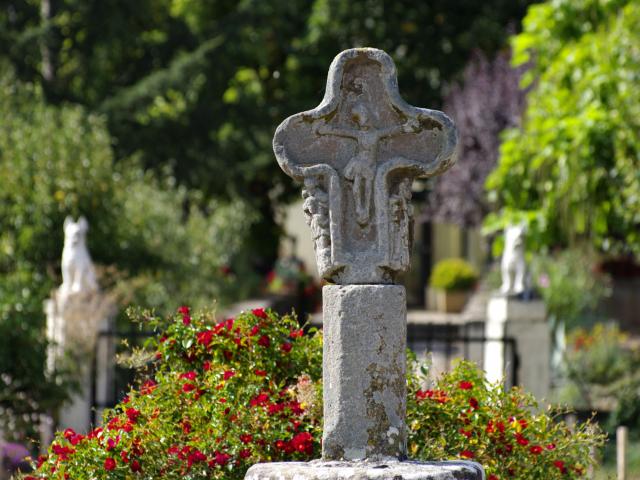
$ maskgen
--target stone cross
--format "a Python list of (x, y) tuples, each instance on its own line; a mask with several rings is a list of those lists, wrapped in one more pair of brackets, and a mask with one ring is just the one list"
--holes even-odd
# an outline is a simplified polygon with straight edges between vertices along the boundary
[(331, 282), (339, 284), (391, 284), (397, 274), (408, 269), (411, 232), (411, 183), (414, 178), (435, 175), (447, 169), (453, 162), (457, 136), (452, 122), (444, 113), (410, 106), (399, 95), (394, 62), (386, 53), (378, 49), (363, 48), (345, 51), (336, 57), (330, 68), (325, 96), (321, 104), (312, 110), (291, 116), (278, 127), (274, 139), (274, 150), (279, 164), (288, 175), (303, 183), (304, 213), (312, 230), (320, 276)]
[(410, 106), (399, 95), (394, 62), (385, 52), (370, 47), (345, 50), (335, 58), (330, 67), (324, 99), (315, 109), (291, 116), (278, 127), (273, 142), (277, 160), (286, 173), (303, 184), (304, 212), (312, 233), (319, 273), (332, 284), (323, 287), (323, 375), (324, 429), (321, 462), (260, 464), (249, 469), (246, 480), (259, 480), (376, 478), (415, 479), (484, 478), (476, 466), (455, 464), (439, 465), (406, 462), (406, 296), (403, 286), (393, 284), (397, 274), (408, 269), (412, 226), (411, 185), (414, 178), (432, 176), (444, 171), (453, 163), (457, 137), (453, 123), (444, 113)]

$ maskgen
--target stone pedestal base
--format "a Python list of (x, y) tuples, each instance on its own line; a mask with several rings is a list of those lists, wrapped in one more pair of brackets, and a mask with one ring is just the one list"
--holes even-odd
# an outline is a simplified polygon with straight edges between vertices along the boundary
[(378, 462), (341, 462), (335, 461), (329, 462), (316, 460), (308, 463), (296, 462), (269, 463), (257, 464), (250, 468), (245, 476), (245, 480), (365, 480), (373, 479), (382, 480), (485, 480), (484, 471), (479, 464), (472, 462), (416, 462), (412, 461)]
[[(551, 380), (551, 334), (544, 303), (540, 300), (524, 301), (502, 296), (495, 296), (489, 300), (487, 308), (487, 320), (485, 326), (485, 333), (487, 338), (496, 339), (507, 337), (515, 339), (517, 352), (519, 359), (519, 367), (517, 373), (518, 383), (526, 390), (532, 393), (539, 401), (548, 398)], [(500, 382), (504, 376), (505, 362), (505, 345), (500, 342), (494, 342), (488, 341), (485, 347), (484, 367), (489, 381)]]

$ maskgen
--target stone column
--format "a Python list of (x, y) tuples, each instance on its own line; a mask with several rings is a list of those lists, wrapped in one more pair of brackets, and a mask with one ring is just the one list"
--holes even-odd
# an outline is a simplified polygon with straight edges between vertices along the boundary
[[(485, 326), (485, 334), (488, 339), (496, 340), (506, 338), (514, 338), (519, 362), (519, 367), (517, 371), (518, 383), (538, 399), (548, 398), (551, 382), (551, 331), (547, 320), (544, 302), (537, 300), (525, 301), (502, 295), (491, 297), (487, 307), (487, 320)], [(502, 382), (505, 371), (505, 346), (504, 342), (488, 340), (486, 344), (484, 366), (487, 380), (494, 382)]]
[(324, 429), (322, 459), (307, 463), (279, 463), (254, 465), (245, 476), (249, 480), (359, 479), (481, 479), (484, 473), (478, 465), (470, 462), (456, 462), (431, 464), (406, 461), (406, 303), (404, 287), (395, 284), (396, 276), (408, 268), (412, 226), (411, 185), (414, 178), (434, 176), (453, 164), (457, 135), (451, 120), (441, 112), (409, 106), (399, 95), (394, 62), (384, 51), (370, 48), (345, 50), (335, 58), (330, 67), (324, 100), (315, 109), (288, 117), (278, 128), (274, 138), (274, 152), (281, 167), (289, 176), (303, 184), (304, 214), (311, 229), (319, 272), (330, 285), (323, 288), (324, 351), (323, 355)]
[(406, 365), (406, 301), (404, 287), (396, 285), (333, 285), (323, 287), (324, 347), (323, 358), (324, 424), (323, 447), (323, 458), (330, 460), (385, 459), (406, 457), (406, 431), (405, 427), (406, 395), (405, 375)]

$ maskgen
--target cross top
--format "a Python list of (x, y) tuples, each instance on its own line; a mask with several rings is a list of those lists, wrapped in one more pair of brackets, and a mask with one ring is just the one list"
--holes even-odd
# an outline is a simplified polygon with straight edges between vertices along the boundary
[(273, 144), (277, 160), (286, 174), (303, 183), (304, 213), (312, 232), (319, 271), (323, 278), (338, 284), (368, 284), (393, 283), (396, 275), (408, 268), (412, 226), (411, 185), (414, 178), (436, 176), (454, 163), (457, 135), (453, 122), (442, 112), (410, 106), (399, 96), (395, 66), (391, 57), (381, 50), (370, 48), (358, 48), (344, 51), (335, 58), (330, 67), (324, 99), (315, 109), (293, 115), (281, 123), (275, 134)]

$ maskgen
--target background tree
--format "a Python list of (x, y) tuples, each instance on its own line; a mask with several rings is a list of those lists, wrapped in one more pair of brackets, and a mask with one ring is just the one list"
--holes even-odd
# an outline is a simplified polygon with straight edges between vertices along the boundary
[(510, 64), (511, 57), (509, 51), (502, 51), (491, 61), (480, 51), (476, 51), (464, 72), (462, 81), (452, 86), (444, 101), (444, 111), (454, 119), (459, 131), (459, 157), (457, 163), (444, 175), (436, 178), (433, 190), (429, 195), (429, 204), (426, 214), (427, 218), (453, 223), (465, 228), (479, 226), (491, 208), (486, 197), (485, 183), (489, 174), (496, 166), (500, 143), (500, 133), (505, 129), (519, 125), (525, 105), (526, 91), (520, 88), (520, 78), (525, 67), (513, 68)]
[(251, 283), (249, 272), (243, 267), (241, 251), (251, 218), (250, 210), (239, 201), (232, 204), (209, 203), (207, 212), (184, 208), (197, 193), (175, 185), (170, 175), (159, 178), (143, 171), (135, 162), (114, 164), (110, 138), (104, 120), (78, 106), (45, 104), (40, 87), (16, 81), (7, 63), (0, 62), (0, 176), (2, 182), (0, 200), (0, 428), (6, 436), (33, 434), (39, 413), (50, 410), (65, 398), (67, 383), (60, 377), (50, 380), (44, 373), (46, 339), (43, 301), (60, 281), (58, 272), (63, 244), (62, 224), (66, 215), (85, 215), (91, 224), (87, 242), (95, 263), (109, 267), (101, 281), (114, 284), (122, 303), (136, 302), (165, 311), (174, 309), (176, 302), (193, 302), (209, 306), (216, 298), (223, 303), (242, 297)]
[[(388, 50), (398, 62), (400, 84), (410, 103), (439, 107), (441, 85), (461, 71), (473, 47), (492, 53), (504, 44), (506, 24), (521, 19), (530, 0), (428, 2), (368, 0), (296, 0), (272, 2), (212, 0), (147, 0), (123, 3), (117, 0), (58, 0), (44, 18), (37, 0), (10, 1), (0, 8), (0, 43), (22, 78), (42, 81), (49, 101), (69, 100), (106, 113), (117, 159), (138, 154), (145, 167), (169, 168), (180, 184), (198, 188), (208, 198), (243, 198), (261, 214), (251, 237), (254, 264), (266, 270), (276, 252), (278, 231), (273, 220), (273, 200), (289, 199), (294, 190), (272, 159), (271, 140), (276, 125), (290, 113), (313, 107), (321, 98), (329, 62), (340, 50), (356, 46), (374, 46)], [(43, 61), (56, 70), (43, 78)]]
[(531, 224), (532, 238), (537, 247), (587, 245), (609, 254), (640, 254), (640, 99), (636, 93), (640, 70), (640, 7), (639, 2), (590, 0), (582, 2), (559, 0), (532, 7), (524, 21), (524, 32), (514, 38), (514, 62), (519, 65), (534, 59), (535, 65), (526, 78), (527, 84), (537, 83), (529, 98), (523, 128), (509, 131), (502, 146), (499, 165), (487, 182), (490, 196), (501, 209), (486, 222), (488, 228), (501, 228), (505, 223), (526, 219)]

